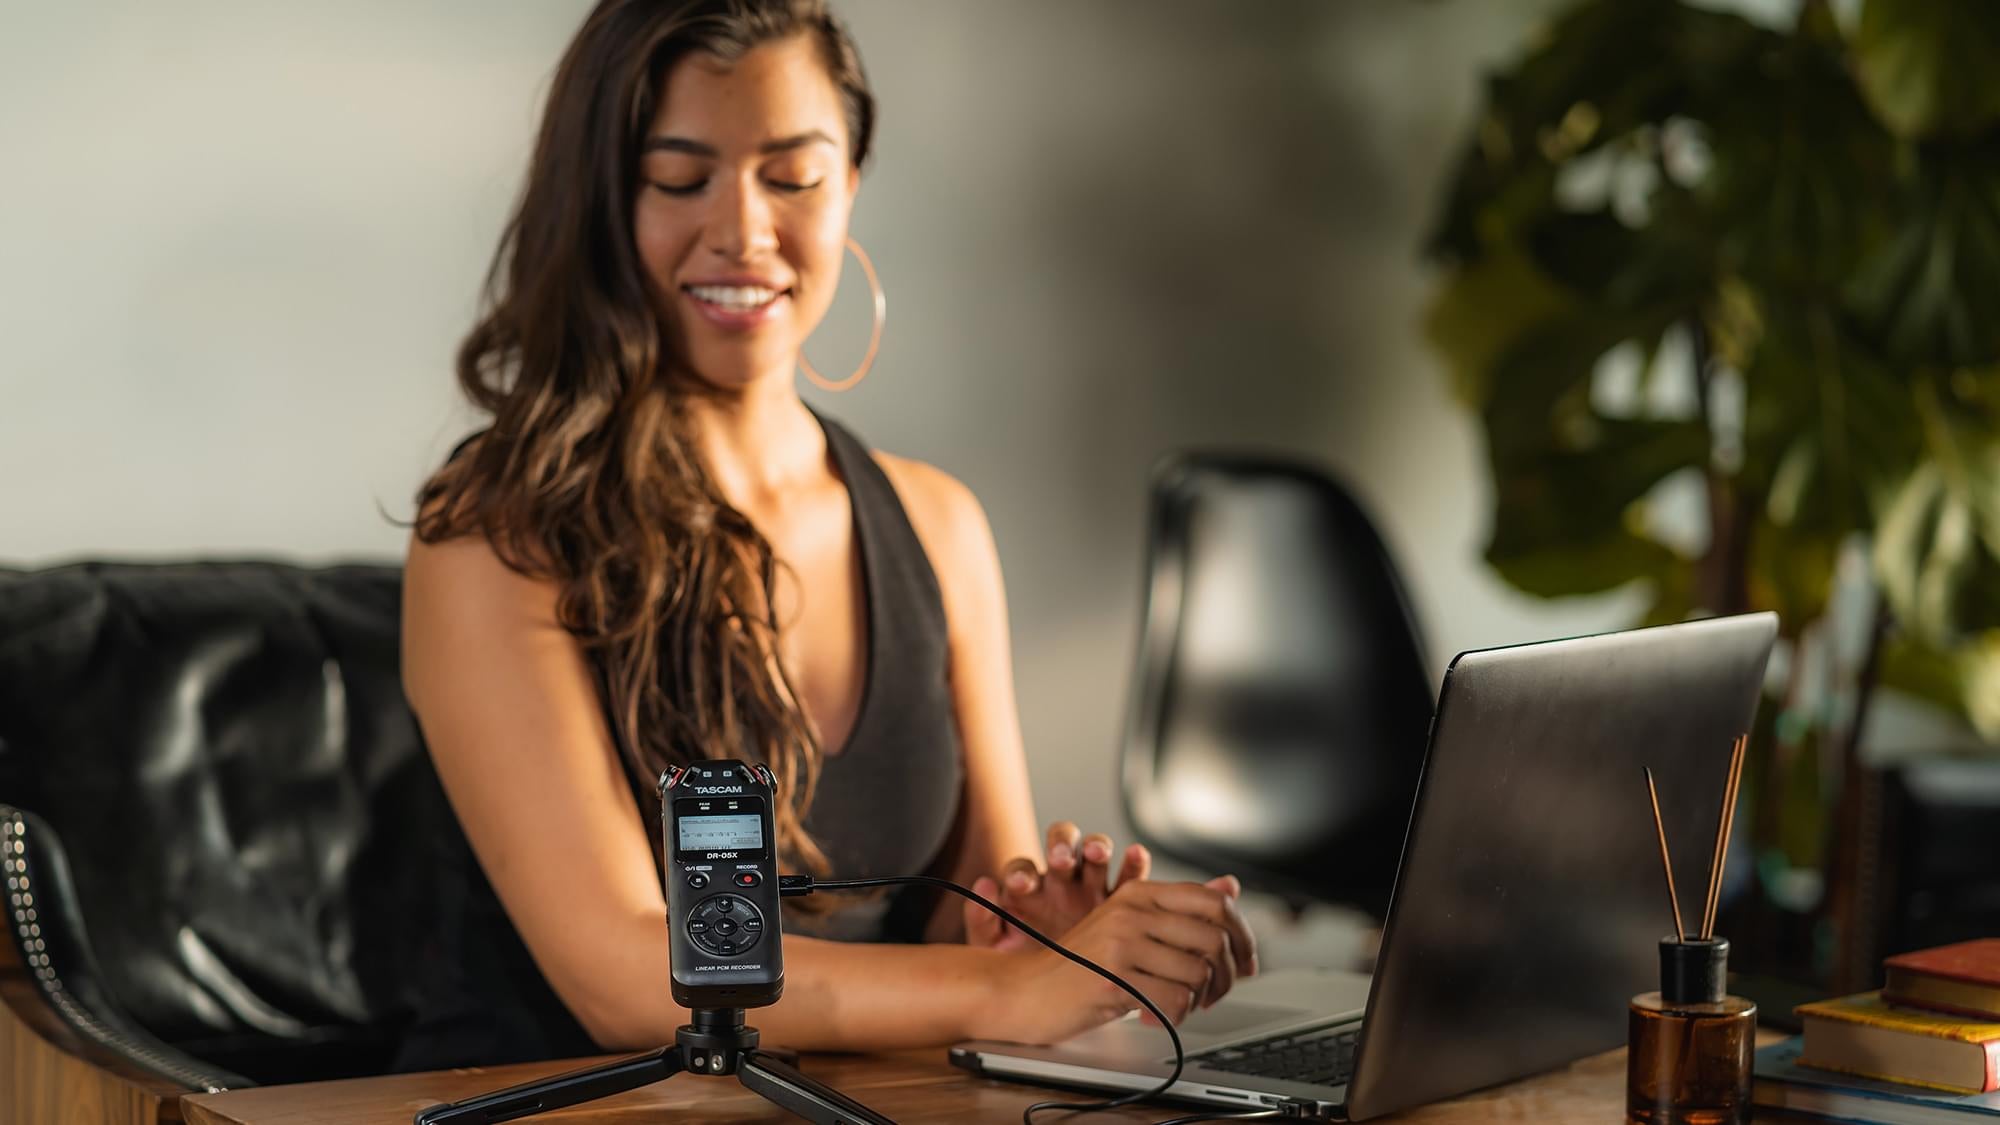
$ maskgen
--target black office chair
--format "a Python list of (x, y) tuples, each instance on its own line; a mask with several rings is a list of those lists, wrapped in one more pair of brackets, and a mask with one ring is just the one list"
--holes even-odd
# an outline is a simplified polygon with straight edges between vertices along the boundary
[(386, 1068), (415, 1002), (423, 944), (435, 929), (440, 849), (464, 846), (400, 687), (398, 651), (401, 574), (394, 566), (303, 568), (264, 563), (87, 564), (32, 571), (0, 569), (0, 868), (6, 882), (5, 926), (45, 1012), (83, 1044), (190, 1091), (373, 1073)]
[(1414, 796), (1434, 699), (1411, 610), (1383, 542), (1352, 496), (1323, 471), (1298, 462), (1234, 455), (1185, 455), (1164, 461), (1153, 473), (1141, 633), (1121, 765), (1125, 810), (1140, 840), (1164, 855), (1205, 869), (1235, 871), (1249, 886), (1299, 901), (1316, 899), (1355, 906), (1380, 918), (1386, 910)]

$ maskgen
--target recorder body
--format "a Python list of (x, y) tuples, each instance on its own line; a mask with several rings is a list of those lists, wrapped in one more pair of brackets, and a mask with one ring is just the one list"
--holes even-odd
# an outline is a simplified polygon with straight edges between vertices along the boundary
[(685, 768), (671, 768), (661, 775), (662, 812), (673, 1000), (689, 1009), (748, 1008), (775, 1004), (783, 992), (779, 878), (772, 810), (776, 789), (768, 768), (726, 760), (697, 762)]

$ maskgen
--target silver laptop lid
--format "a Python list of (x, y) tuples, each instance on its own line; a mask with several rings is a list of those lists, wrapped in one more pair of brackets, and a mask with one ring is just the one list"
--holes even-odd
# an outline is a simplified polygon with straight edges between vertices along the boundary
[(1668, 838), (1675, 843), (1681, 902), (1700, 902), (1732, 743), (1750, 725), (1778, 623), (1774, 614), (1759, 614), (1460, 654), (1447, 673), (1400, 865), (1346, 1109), (1352, 1119), (1372, 1117), (1554, 1067), (1624, 1042), (1627, 999), (1657, 986), (1657, 940), (1672, 929), (1641, 767), (1654, 769)]

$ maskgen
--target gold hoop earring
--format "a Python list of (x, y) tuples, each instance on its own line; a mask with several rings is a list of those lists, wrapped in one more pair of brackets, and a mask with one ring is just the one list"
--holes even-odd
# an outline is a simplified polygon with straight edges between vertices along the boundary
[(847, 377), (837, 381), (825, 379), (810, 364), (801, 349), (798, 359), (799, 366), (809, 381), (819, 388), (831, 392), (845, 391), (857, 384), (866, 376), (876, 356), (882, 336), (886, 314), (886, 296), (870, 259), (857, 242), (850, 236), (845, 245), (855, 256), (861, 265), (870, 287), (872, 296), (873, 322), (870, 340), (865, 354), (858, 369)]

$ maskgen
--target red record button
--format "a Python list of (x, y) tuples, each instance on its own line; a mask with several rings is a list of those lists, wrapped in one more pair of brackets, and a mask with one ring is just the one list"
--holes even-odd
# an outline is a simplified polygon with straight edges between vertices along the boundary
[(762, 880), (758, 873), (750, 871), (738, 872), (734, 877), (735, 884), (742, 887), (756, 887)]

